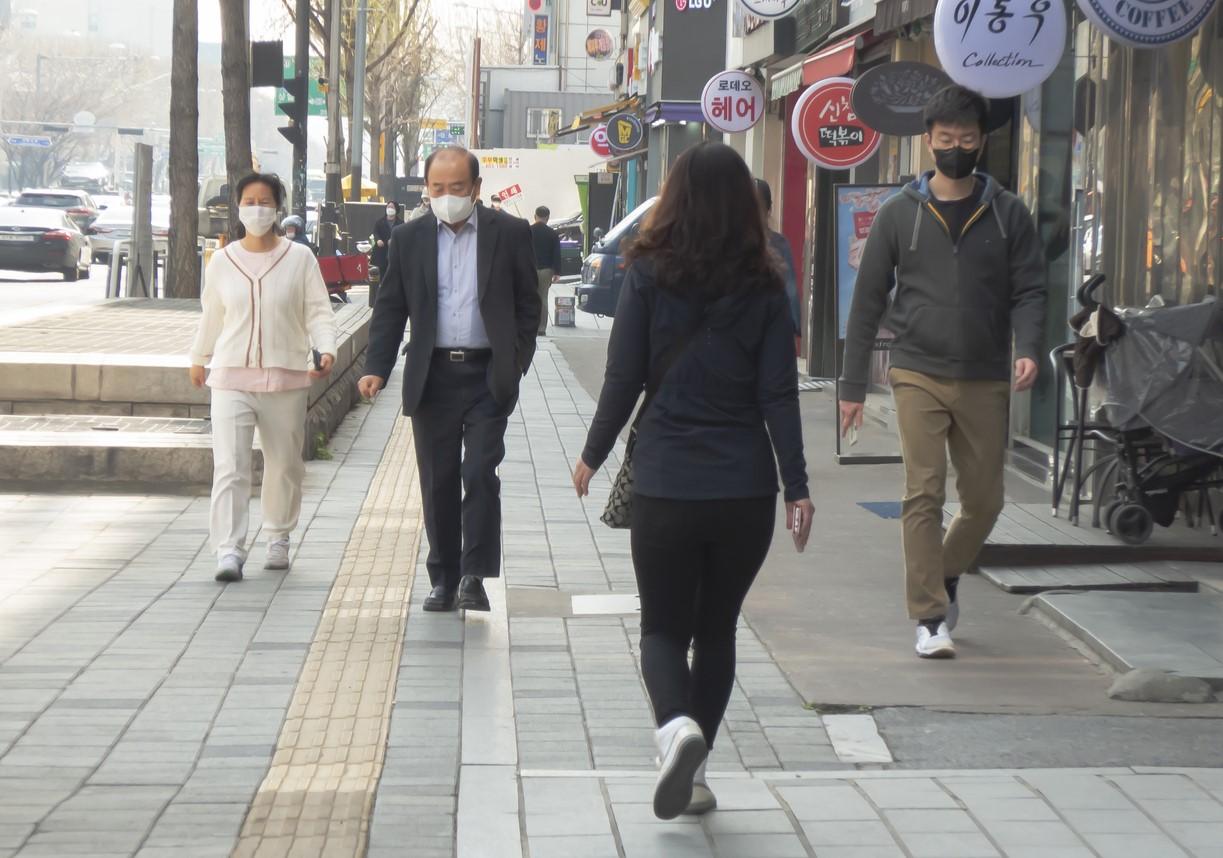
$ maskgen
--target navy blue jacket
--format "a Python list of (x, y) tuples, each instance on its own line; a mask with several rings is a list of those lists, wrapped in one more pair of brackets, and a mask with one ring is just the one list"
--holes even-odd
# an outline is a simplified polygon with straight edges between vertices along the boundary
[(809, 497), (798, 397), (793, 323), (785, 291), (737, 293), (724, 297), (705, 307), (656, 285), (649, 263), (637, 261), (626, 274), (610, 338), (604, 385), (582, 457), (594, 469), (602, 466), (647, 384), (651, 366), (705, 314), (698, 331), (672, 365), (639, 426), (634, 458), (634, 490), (647, 497), (698, 500), (762, 497), (777, 494), (779, 468), (787, 502)]

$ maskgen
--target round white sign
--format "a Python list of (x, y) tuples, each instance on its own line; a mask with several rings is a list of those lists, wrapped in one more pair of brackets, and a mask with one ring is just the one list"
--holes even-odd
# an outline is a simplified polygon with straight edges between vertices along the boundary
[(1199, 29), (1216, 5), (1216, 0), (1077, 0), (1080, 9), (1103, 33), (1116, 42), (1139, 48), (1152, 48), (1170, 44), (1190, 36)]
[(943, 69), (957, 83), (992, 98), (1012, 97), (1035, 89), (1053, 73), (1066, 50), (1067, 22), (1063, 0), (939, 0), (934, 17), (935, 48)]
[(762, 86), (755, 78), (741, 71), (732, 70), (719, 73), (708, 81), (702, 93), (702, 110), (706, 123), (715, 129), (724, 133), (738, 133), (748, 130), (760, 120), (765, 110), (765, 99)]
[(800, 4), (803, 0), (740, 0), (741, 5), (751, 14), (764, 19), (775, 19), (784, 17), (792, 13)]

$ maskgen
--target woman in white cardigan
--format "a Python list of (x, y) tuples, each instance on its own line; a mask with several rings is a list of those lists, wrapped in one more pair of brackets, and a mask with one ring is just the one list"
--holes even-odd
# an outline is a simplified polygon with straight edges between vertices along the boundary
[[(240, 218), (246, 235), (214, 254), (206, 270), (202, 299), (203, 313), (191, 351), (191, 381), (196, 387), (210, 386), (214, 466), (210, 526), (213, 547), (218, 557), (217, 581), (240, 582), (247, 555), (254, 430), (258, 427), (264, 462), (262, 490), (263, 529), (268, 542), (265, 569), (289, 569), (290, 535), (299, 521), (305, 468), (302, 460), (309, 389), (314, 380), (330, 374), (336, 356), (336, 327), (329, 297), (316, 260), (307, 246), (278, 237), (273, 228), (285, 196), (284, 186), (275, 175), (250, 174), (236, 185)], [(311, 347), (322, 354), (316, 367), (312, 359)]]

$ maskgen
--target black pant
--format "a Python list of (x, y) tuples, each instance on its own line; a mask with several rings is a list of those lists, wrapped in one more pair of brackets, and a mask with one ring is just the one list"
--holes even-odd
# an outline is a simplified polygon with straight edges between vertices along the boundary
[[(735, 672), (735, 632), (742, 603), (769, 550), (775, 528), (776, 497), (700, 501), (669, 500), (635, 495), (633, 499), (631, 546), (641, 604), (641, 652), (643, 676), (659, 726), (682, 714), (697, 720), (711, 749), (731, 695)], [(690, 644), (694, 652), (691, 668), (687, 658)]]
[(498, 577), (500, 573), (501, 530), (500, 481), (496, 471), (505, 454), (504, 435), (515, 403), (497, 404), (487, 384), (488, 359), (454, 362), (434, 355), (422, 399), (412, 421), (426, 531), (430, 545), (427, 567), (432, 585), (456, 589), (462, 576)]

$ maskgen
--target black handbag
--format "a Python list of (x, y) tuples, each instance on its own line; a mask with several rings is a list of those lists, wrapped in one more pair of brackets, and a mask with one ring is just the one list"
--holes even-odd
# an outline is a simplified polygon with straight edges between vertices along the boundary
[(633, 454), (637, 439), (638, 426), (671, 367), (703, 326), (704, 315), (703, 311), (695, 326), (669, 347), (652, 369), (646, 388), (645, 398), (638, 410), (630, 429), (621, 466), (613, 482), (607, 503), (599, 520), (612, 529), (628, 529), (631, 523), (633, 485), (632, 472)]

